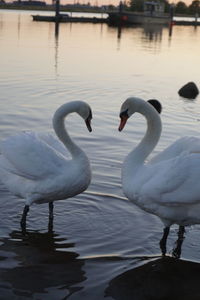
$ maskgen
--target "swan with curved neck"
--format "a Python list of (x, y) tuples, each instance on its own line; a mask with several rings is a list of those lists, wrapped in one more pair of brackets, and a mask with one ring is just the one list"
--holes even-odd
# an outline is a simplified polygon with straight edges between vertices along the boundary
[[(54, 138), (52, 135), (40, 134), (32, 132), (25, 132), (9, 138), (2, 142), (1, 146), (0, 165), (0, 179), (11, 192), (18, 197), (26, 199), (21, 222), (22, 229), (26, 229), (26, 217), (29, 210), (29, 206), (33, 203), (49, 203), (49, 220), (52, 221), (53, 217), (53, 201), (65, 199), (72, 197), (84, 191), (90, 185), (91, 175), (90, 164), (88, 158), (82, 149), (73, 142), (66, 130), (64, 121), (68, 114), (76, 112), (83, 118), (89, 131), (92, 132), (91, 125), (92, 113), (89, 105), (82, 101), (74, 101), (62, 105), (58, 108), (53, 117), (53, 127), (58, 139)], [(68, 154), (68, 150), (71, 155), (71, 159)]]
[(200, 187), (199, 183), (200, 173), (200, 139), (193, 137), (186, 137), (179, 139), (147, 163), (145, 161), (153, 150), (159, 141), (162, 129), (161, 120), (159, 114), (161, 107), (157, 101), (158, 108), (153, 103), (149, 103), (139, 98), (132, 97), (127, 99), (122, 105), (120, 113), (121, 120), (118, 131), (122, 131), (129, 117), (135, 113), (140, 113), (146, 118), (147, 124), (147, 129), (143, 138), (136, 148), (131, 151), (125, 159), (122, 168), (122, 185), (124, 193), (127, 198), (144, 210), (160, 217), (164, 224), (164, 230), (160, 245), (163, 255), (166, 253), (166, 243), (171, 224), (178, 224), (179, 226), (177, 245), (173, 252), (174, 256), (180, 257), (181, 245), (183, 241), (183, 236), (185, 231), (184, 227), (193, 224), (200, 224)]

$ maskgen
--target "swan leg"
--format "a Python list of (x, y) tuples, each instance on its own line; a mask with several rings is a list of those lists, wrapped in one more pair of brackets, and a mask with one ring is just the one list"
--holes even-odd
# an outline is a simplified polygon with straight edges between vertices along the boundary
[(180, 258), (181, 254), (181, 249), (184, 238), (185, 228), (184, 226), (179, 226), (178, 237), (177, 241), (176, 242), (176, 247), (173, 249), (172, 256), (176, 258)]
[(53, 206), (54, 208), (53, 202), (49, 202), (49, 219), (48, 228), (48, 232), (52, 232), (53, 230)]
[(167, 238), (169, 234), (170, 230), (170, 227), (165, 227), (163, 231), (163, 235), (161, 240), (160, 241), (160, 248), (162, 252), (162, 255), (165, 256), (166, 252), (166, 246)]
[(21, 228), (23, 233), (27, 232), (26, 231), (26, 218), (29, 211), (29, 205), (25, 205), (22, 216), (20, 224), (21, 224)]
[(54, 206), (53, 202), (49, 202), (49, 219), (53, 219), (53, 210)]

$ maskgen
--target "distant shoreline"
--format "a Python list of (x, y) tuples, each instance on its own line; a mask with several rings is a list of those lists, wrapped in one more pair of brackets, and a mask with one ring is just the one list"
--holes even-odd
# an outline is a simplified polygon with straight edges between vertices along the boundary
[[(49, 11), (55, 11), (55, 6), (51, 5), (41, 6), (18, 5), (8, 4), (0, 4), (0, 9), (21, 10), (30, 10)], [(102, 10), (102, 8), (101, 7), (97, 8), (92, 8), (94, 7), (88, 8), (90, 7), (85, 8), (81, 7), (82, 8), (74, 7), (66, 7), (61, 5), (60, 7), (60, 11), (72, 12), (76, 12), (95, 13), (106, 13), (106, 11)]]
[[(53, 5), (40, 6), (20, 5), (9, 4), (5, 3), (7, 4), (0, 4), (0, 10), (6, 9), (11, 10), (26, 10), (45, 11), (55, 11), (55, 6)], [(102, 8), (100, 6), (99, 8), (95, 7), (83, 7), (79, 8), (74, 6), (73, 7), (69, 6), (70, 7), (62, 6), (61, 4), (60, 8), (60, 12), (69, 12), (96, 13), (102, 14), (103, 13), (108, 13), (112, 11), (116, 11), (119, 9), (116, 7), (115, 6), (112, 10), (110, 9), (106, 11), (107, 10), (102, 10)], [(174, 17), (190, 18), (195, 16), (194, 15), (182, 14), (175, 14)]]

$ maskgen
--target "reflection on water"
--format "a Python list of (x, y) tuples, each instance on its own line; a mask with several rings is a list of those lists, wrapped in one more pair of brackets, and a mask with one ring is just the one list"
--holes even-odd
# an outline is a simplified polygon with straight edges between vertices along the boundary
[(112, 296), (113, 299), (118, 300), (131, 300), (135, 299), (140, 300), (162, 300), (167, 299), (196, 300), (200, 299), (199, 283), (200, 277), (200, 264), (182, 260), (178, 260), (168, 257), (150, 261), (146, 264), (123, 273), (111, 280), (107, 289), (106, 290), (106, 296)]
[(116, 27), (117, 33), (117, 49), (120, 50), (120, 41), (123, 35), (123, 33), (127, 31), (128, 30), (132, 32), (133, 35), (138, 29), (141, 30), (141, 40), (144, 45), (147, 44), (151, 45), (151, 47), (153, 46), (152, 41), (154, 44), (154, 46), (161, 44), (164, 30), (168, 30), (169, 39), (171, 39), (172, 35), (172, 26), (167, 27), (159, 24), (143, 24), (145, 25), (139, 27), (137, 26), (122, 27), (120, 26)]
[(55, 22), (55, 37), (58, 37), (59, 33), (59, 22)]
[(152, 41), (160, 43), (162, 40), (163, 26), (155, 25), (144, 25), (143, 30), (144, 28), (144, 33), (146, 41), (147, 40)]
[(26, 237), (22, 236), (20, 232), (12, 232), (9, 239), (1, 239), (2, 244), (0, 247), (0, 278), (1, 284), (0, 289), (1, 299), (14, 299), (14, 296), (32, 298), (33, 294), (37, 294), (38, 299), (65, 299), (82, 288), (80, 283), (86, 279), (84, 272), (82, 268), (84, 264), (83, 260), (77, 259), (78, 254), (74, 252), (62, 251), (62, 248), (72, 248), (74, 245), (65, 241), (57, 235), (49, 233), (29, 232)]

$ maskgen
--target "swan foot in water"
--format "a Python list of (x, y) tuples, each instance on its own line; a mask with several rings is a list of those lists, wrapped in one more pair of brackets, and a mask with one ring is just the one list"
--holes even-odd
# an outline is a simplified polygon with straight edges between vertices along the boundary
[(180, 258), (181, 254), (181, 249), (184, 238), (185, 228), (184, 226), (179, 226), (178, 237), (178, 238), (176, 242), (176, 246), (173, 250), (172, 252), (172, 256), (175, 258)]
[(49, 202), (49, 219), (48, 228), (48, 232), (51, 233), (53, 232), (53, 206), (54, 208), (53, 202)]
[(160, 248), (162, 252), (162, 255), (165, 256), (166, 252), (166, 245), (168, 234), (169, 236), (170, 227), (165, 227), (163, 231), (163, 235), (161, 240), (160, 241)]
[(25, 234), (26, 232), (26, 218), (29, 211), (29, 205), (25, 205), (22, 216), (20, 224), (21, 224), (22, 233)]

